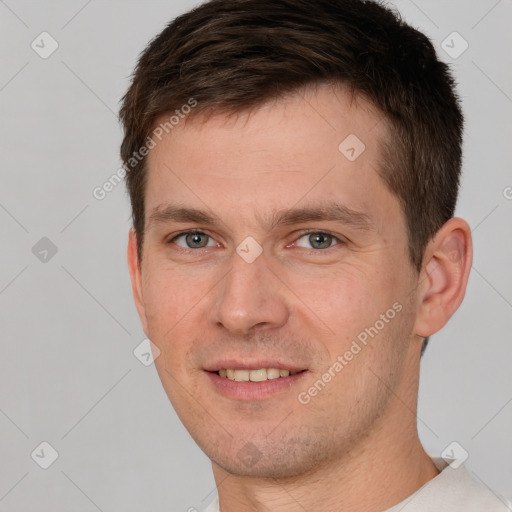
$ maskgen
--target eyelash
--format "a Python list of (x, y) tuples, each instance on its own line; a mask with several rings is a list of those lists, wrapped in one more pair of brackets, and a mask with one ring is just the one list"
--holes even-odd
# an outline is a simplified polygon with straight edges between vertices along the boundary
[[(306, 235), (315, 234), (327, 235), (338, 243), (324, 249), (314, 249), (316, 248), (306, 249), (316, 252), (323, 252), (333, 248), (339, 245), (342, 245), (346, 242), (332, 233), (328, 231), (322, 230), (323, 231), (315, 230), (307, 230), (299, 233), (297, 239), (298, 240)], [(174, 242), (179, 238), (186, 235), (191, 234), (205, 235), (206, 236), (213, 240), (213, 238), (207, 233), (203, 231), (195, 230), (189, 230), (178, 233), (166, 242), (170, 244)], [(186, 248), (178, 246), (181, 250), (186, 251), (198, 251), (203, 249), (207, 249), (209, 247), (197, 248)]]

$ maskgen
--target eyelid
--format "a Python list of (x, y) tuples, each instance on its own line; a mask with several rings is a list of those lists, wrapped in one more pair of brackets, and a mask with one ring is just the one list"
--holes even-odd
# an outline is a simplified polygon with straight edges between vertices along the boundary
[(197, 229), (194, 228), (190, 229), (186, 229), (166, 236), (167, 241), (171, 241), (176, 238), (183, 235), (192, 234), (204, 234), (209, 236), (213, 238), (213, 236), (207, 231), (209, 230), (201, 229)]

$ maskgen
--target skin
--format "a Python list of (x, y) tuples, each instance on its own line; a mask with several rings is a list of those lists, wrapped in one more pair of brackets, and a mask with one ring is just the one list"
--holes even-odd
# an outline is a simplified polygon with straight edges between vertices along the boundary
[[(463, 219), (451, 218), (428, 244), (421, 273), (416, 271), (409, 260), (405, 219), (397, 198), (391, 193), (377, 173), (381, 155), (379, 143), (388, 135), (385, 120), (367, 101), (323, 84), (236, 115), (217, 114), (207, 119), (196, 116), (177, 126), (149, 153), (146, 198), (146, 229), (141, 262), (137, 258), (135, 232), (129, 235), (128, 258), (135, 301), (145, 333), (162, 352), (154, 362), (168, 396), (184, 425), (212, 462), (222, 512), (272, 511), (382, 511), (401, 501), (439, 473), (418, 440), (416, 417), (421, 341), (442, 328), (463, 300), (472, 257), (470, 228)], [(222, 395), (211, 383), (205, 368), (219, 356), (241, 360), (258, 356), (291, 362), (309, 371), (289, 387), (264, 400), (236, 400)], [(322, 206), (334, 200), (366, 215), (370, 229), (330, 220), (316, 220), (271, 228), (267, 222), (274, 211), (307, 206)], [(299, 403), (298, 394), (308, 390), (350, 347), (357, 335), (376, 323), (397, 302), (403, 307), (308, 404)], [(170, 203), (206, 210), (221, 219), (214, 225), (194, 222), (150, 222), (151, 213)], [(355, 161), (349, 161), (337, 147), (350, 134), (355, 134), (367, 147)], [(249, 264), (235, 250), (249, 236), (256, 240), (264, 252)], [(198, 243), (207, 247), (187, 249), (187, 238), (172, 238), (191, 228), (205, 233)], [(335, 238), (322, 239), (328, 248), (319, 248), (303, 230), (331, 233)], [(253, 461), (240, 458), (239, 451), (253, 453)]]

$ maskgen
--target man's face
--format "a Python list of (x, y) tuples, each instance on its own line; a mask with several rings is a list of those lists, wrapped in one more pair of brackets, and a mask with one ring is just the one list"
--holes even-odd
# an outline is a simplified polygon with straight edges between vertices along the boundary
[[(361, 97), (354, 103), (348, 93), (324, 86), (265, 105), (249, 114), (232, 117), (217, 114), (204, 122), (196, 117), (176, 127), (149, 153), (146, 198), (146, 229), (140, 275), (132, 275), (139, 288), (137, 303), (146, 334), (162, 352), (155, 363), (167, 394), (184, 425), (215, 465), (231, 473), (259, 476), (292, 476), (347, 453), (372, 436), (379, 424), (397, 422), (395, 393), (413, 393), (419, 344), (411, 345), (416, 311), (414, 289), (419, 277), (408, 260), (405, 220), (396, 197), (390, 193), (376, 171), (382, 160), (378, 144), (386, 135), (385, 122)], [(339, 217), (290, 216), (295, 210), (310, 209), (333, 213), (338, 205)], [(213, 220), (172, 215), (180, 208), (199, 210)], [(279, 377), (275, 370), (291, 370), (295, 375)]]

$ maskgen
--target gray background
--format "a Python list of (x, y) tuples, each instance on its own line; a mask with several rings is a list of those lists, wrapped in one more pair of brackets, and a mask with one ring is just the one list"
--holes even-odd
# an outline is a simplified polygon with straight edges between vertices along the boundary
[[(101, 200), (93, 198), (93, 189), (103, 184), (120, 166), (118, 150), (122, 135), (115, 113), (138, 54), (172, 17), (197, 4), (187, 0), (141, 2), (86, 0), (40, 2), (0, 0), (0, 125), (1, 155), (0, 224), (2, 245), (0, 275), (1, 354), (0, 361), (0, 508), (3, 512), (40, 511), (184, 511), (191, 507), (202, 508), (212, 498), (215, 487), (208, 458), (196, 447), (172, 410), (153, 366), (144, 366), (132, 352), (144, 338), (132, 300), (125, 255), (130, 210), (123, 183)], [(421, 438), (429, 452), (438, 456), (454, 439), (470, 454), (466, 464), (476, 477), (505, 496), (512, 498), (512, 377), (510, 372), (512, 320), (512, 199), (511, 145), (512, 75), (510, 63), (512, 0), (450, 1), (405, 0), (394, 2), (407, 21), (426, 32), (457, 75), (466, 116), (464, 177), (457, 214), (467, 219), (473, 230), (475, 249), (474, 265), (465, 302), (444, 330), (433, 337), (422, 363), (418, 423)], [(44, 60), (30, 46), (43, 30), (49, 32), (60, 47)], [(58, 452), (58, 458), (46, 471), (30, 455), (45, 440)], [(455, 30), (470, 44), (458, 58), (448, 56), (441, 44)], [(447, 39), (453, 53), (461, 50), (461, 39)], [(51, 455), (43, 448), (35, 458), (41, 463)], [(43, 237), (49, 238), (59, 251), (43, 253), (50, 248)]]

